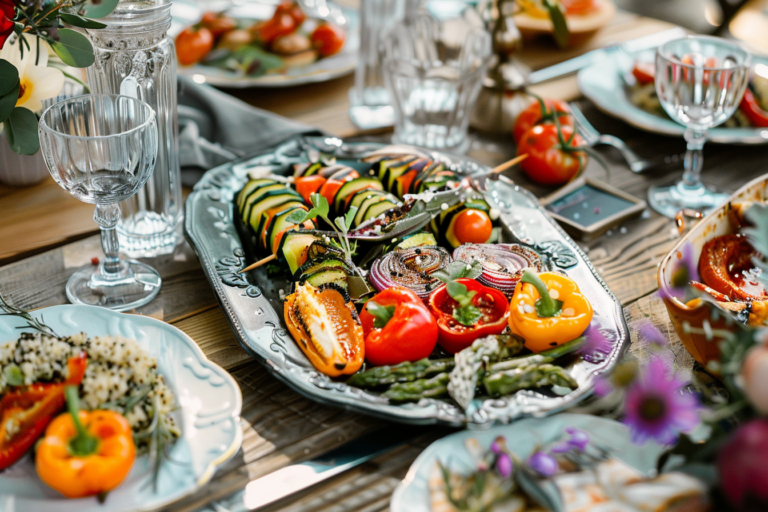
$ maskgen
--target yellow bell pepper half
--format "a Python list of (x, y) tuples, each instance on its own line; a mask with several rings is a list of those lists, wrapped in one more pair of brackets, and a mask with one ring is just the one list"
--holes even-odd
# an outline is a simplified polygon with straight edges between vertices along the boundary
[(509, 325), (512, 332), (524, 338), (526, 348), (537, 353), (547, 350), (579, 337), (588, 328), (594, 313), (590, 303), (581, 293), (576, 283), (571, 279), (559, 274), (546, 272), (538, 275), (528, 269), (516, 287), (510, 304)]

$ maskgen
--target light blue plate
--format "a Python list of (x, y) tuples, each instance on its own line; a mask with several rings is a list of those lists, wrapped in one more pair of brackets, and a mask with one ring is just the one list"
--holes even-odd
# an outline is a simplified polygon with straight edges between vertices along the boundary
[[(579, 90), (601, 110), (610, 115), (623, 120), (635, 127), (654, 133), (683, 137), (684, 127), (668, 118), (646, 112), (630, 102), (624, 75), (630, 72), (636, 60), (654, 62), (654, 50), (630, 54), (619, 51), (613, 52), (608, 58), (581, 70), (578, 74)], [(727, 144), (768, 144), (768, 128), (729, 128), (719, 127), (709, 130), (707, 140), (711, 142)], [(752, 55), (753, 64), (768, 64), (768, 58)]]
[(588, 415), (561, 413), (550, 417), (538, 419), (524, 419), (509, 425), (494, 427), (487, 430), (466, 430), (450, 435), (431, 444), (412, 464), (405, 478), (396, 488), (390, 505), (392, 512), (430, 512), (428, 478), (436, 459), (450, 468), (464, 472), (473, 467), (473, 462), (464, 446), (468, 438), (476, 438), (483, 449), (488, 448), (496, 437), (505, 435), (508, 448), (523, 459), (527, 458), (537, 445), (543, 445), (555, 441), (562, 436), (565, 427), (574, 426), (587, 432), (593, 442), (609, 450), (613, 456), (649, 476), (654, 469), (658, 458), (664, 448), (652, 442), (640, 447), (631, 443), (628, 429), (622, 424), (612, 420)]
[[(28, 455), (0, 474), (0, 509), (4, 512), (120, 512), (152, 510), (181, 498), (209, 481), (217, 467), (230, 458), (241, 447), (242, 431), (239, 423), (242, 401), (240, 389), (232, 377), (224, 370), (208, 360), (193, 340), (177, 328), (151, 317), (123, 314), (95, 306), (63, 305), (38, 310), (31, 314), (42, 320), (61, 336), (85, 332), (89, 337), (115, 335), (136, 340), (140, 346), (157, 359), (159, 371), (175, 394), (180, 405), (177, 418), (182, 426), (182, 436), (173, 446), (170, 455), (173, 461), (164, 461), (159, 477), (157, 493), (153, 491), (151, 473), (147, 455), (138, 457), (127, 479), (116, 489), (109, 493), (105, 503), (99, 504), (95, 498), (67, 499), (46, 486), (37, 476), (33, 458)], [(0, 316), (0, 343), (6, 343), (18, 338), (19, 333), (32, 330), (16, 328), (26, 324), (16, 317)]]

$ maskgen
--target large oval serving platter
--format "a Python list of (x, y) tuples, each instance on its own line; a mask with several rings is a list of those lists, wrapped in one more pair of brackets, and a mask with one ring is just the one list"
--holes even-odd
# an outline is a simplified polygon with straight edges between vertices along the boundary
[[(686, 128), (669, 118), (645, 111), (631, 102), (624, 76), (631, 72), (634, 61), (654, 62), (654, 50), (646, 50), (630, 54), (616, 50), (603, 60), (581, 70), (578, 74), (578, 83), (580, 91), (602, 111), (640, 129), (659, 134), (682, 137)], [(721, 126), (708, 130), (706, 139), (710, 142), (726, 144), (768, 144), (768, 129), (748, 127), (738, 128), (728, 128)], [(768, 58), (754, 55), (752, 65), (759, 64), (768, 65)]]
[[(239, 423), (242, 404), (242, 397), (238, 385), (227, 372), (207, 359), (194, 340), (175, 327), (151, 317), (118, 313), (104, 308), (82, 305), (60, 305), (33, 311), (32, 315), (63, 337), (83, 332), (90, 336), (119, 336), (132, 339), (157, 360), (158, 370), (174, 393), (179, 405), (176, 414), (183, 433), (170, 449), (169, 458), (162, 463), (155, 490), (148, 453), (137, 458), (129, 474), (117, 489), (111, 490), (103, 504), (95, 498), (68, 499), (45, 485), (37, 476), (33, 457), (27, 456), (0, 474), (0, 510), (7, 512), (138, 512), (158, 509), (193, 492), (209, 481), (217, 468), (235, 454), (242, 442), (242, 430)], [(0, 344), (17, 339), (20, 332), (33, 332), (22, 319), (14, 316), (0, 316)]]
[[(572, 405), (590, 393), (598, 376), (611, 370), (629, 339), (620, 304), (600, 278), (581, 250), (546, 213), (532, 194), (504, 179), (494, 182), (485, 199), (500, 208), (505, 241), (526, 241), (555, 256), (556, 263), (574, 279), (591, 302), (595, 312), (592, 329), (598, 329), (610, 342), (610, 350), (588, 355), (567, 368), (579, 384), (578, 389), (564, 396), (530, 390), (498, 399), (477, 397), (466, 413), (450, 400), (425, 399), (415, 404), (393, 405), (376, 394), (346, 385), (316, 371), (286, 331), (283, 319), (283, 295), (291, 292), (289, 282), (278, 276), (270, 275), (265, 265), (248, 274), (238, 274), (248, 263), (233, 220), (232, 199), (245, 183), (249, 173), (260, 174), (267, 173), (288, 174), (295, 163), (308, 161), (308, 152), (334, 153), (340, 161), (359, 158), (382, 145), (346, 143), (336, 138), (294, 138), (268, 153), (233, 162), (207, 172), (186, 201), (185, 233), (195, 250), (231, 325), (243, 347), (278, 377), (302, 394), (319, 402), (343, 407), (398, 421), (418, 424), (439, 423), (454, 425), (487, 425), (497, 422), (507, 422), (522, 416), (541, 416), (553, 413)], [(488, 168), (466, 158), (431, 152), (433, 158), (439, 159), (461, 173), (472, 174)]]

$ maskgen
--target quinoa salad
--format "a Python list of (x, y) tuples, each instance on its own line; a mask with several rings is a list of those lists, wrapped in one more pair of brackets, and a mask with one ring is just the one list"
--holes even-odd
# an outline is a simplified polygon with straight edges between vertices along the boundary
[[(158, 429), (172, 439), (180, 436), (180, 430), (171, 414), (177, 407), (174, 394), (157, 371), (157, 362), (133, 340), (117, 336), (89, 337), (84, 333), (60, 338), (40, 333), (22, 333), (19, 339), (0, 346), (0, 395), (5, 394), (12, 386), (33, 384), (39, 382), (63, 382), (68, 375), (67, 360), (83, 352), (87, 354), (87, 367), (80, 389), (81, 406), (86, 410), (109, 409), (117, 411), (127, 419), (134, 433), (138, 447), (147, 447), (151, 431)], [(160, 418), (153, 425), (153, 419), (156, 412)]]

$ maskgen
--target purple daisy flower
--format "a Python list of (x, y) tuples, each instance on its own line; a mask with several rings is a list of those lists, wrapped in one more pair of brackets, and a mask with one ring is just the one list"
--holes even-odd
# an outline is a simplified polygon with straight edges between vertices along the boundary
[(514, 466), (511, 457), (506, 453), (501, 453), (498, 457), (496, 461), (496, 468), (502, 478), (509, 478), (512, 474)]
[(594, 393), (597, 397), (602, 398), (608, 396), (613, 390), (613, 386), (609, 378), (597, 378), (593, 390)]
[(670, 445), (676, 441), (680, 432), (689, 432), (700, 423), (698, 401), (694, 395), (680, 393), (683, 382), (671, 375), (671, 371), (662, 359), (654, 356), (638, 377), (627, 388), (625, 400), (625, 415), (623, 422), (629, 427), (633, 443), (641, 445), (652, 439), (661, 444)]
[(612, 340), (607, 337), (605, 333), (600, 330), (599, 325), (592, 322), (585, 332), (586, 343), (579, 349), (578, 353), (586, 360), (594, 363), (598, 363), (604, 360), (605, 356), (611, 353), (614, 343)]
[(557, 473), (559, 466), (557, 460), (551, 455), (541, 451), (536, 451), (528, 458), (527, 463), (529, 467), (544, 477), (550, 477)]
[(590, 443), (590, 438), (588, 434), (584, 431), (575, 427), (568, 427), (564, 430), (570, 435), (570, 438), (566, 441), (569, 446), (578, 451), (584, 451)]
[(700, 281), (696, 262), (693, 256), (693, 248), (692, 243), (688, 242), (683, 245), (678, 253), (678, 259), (674, 262), (674, 266), (671, 283), (662, 283), (658, 293), (662, 299), (669, 299), (676, 298), (682, 301), (685, 297), (688, 286), (691, 281)]
[(668, 344), (668, 340), (650, 320), (644, 319), (637, 323), (637, 330), (643, 339), (660, 347)]

